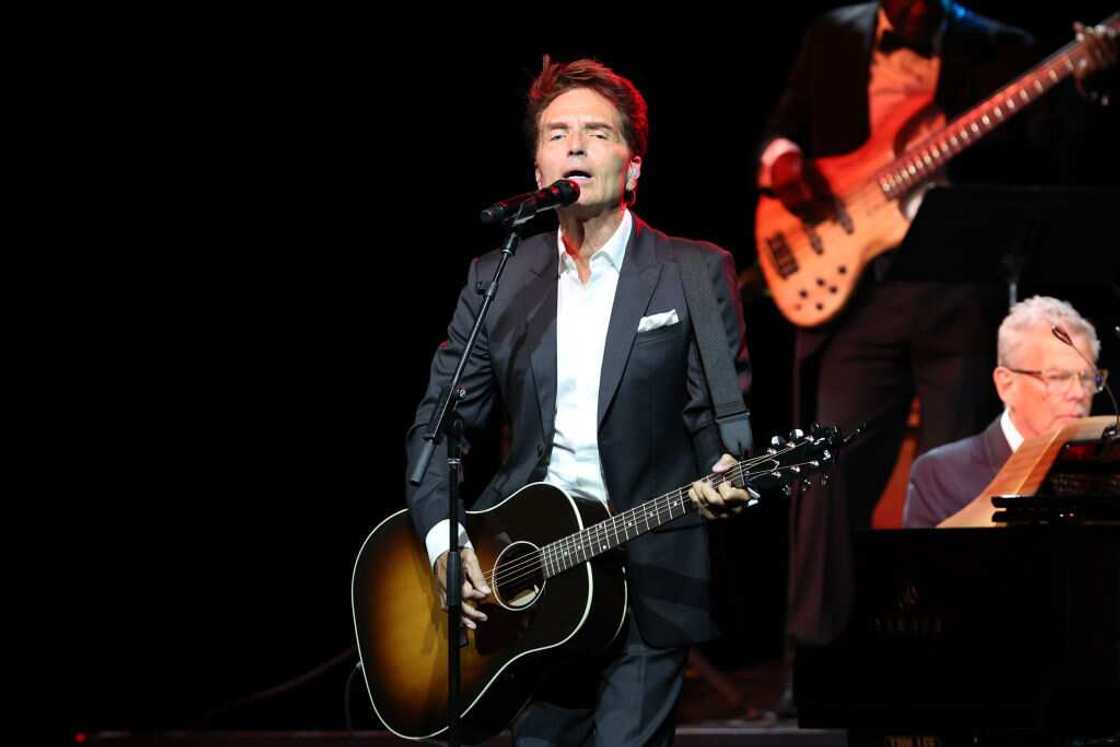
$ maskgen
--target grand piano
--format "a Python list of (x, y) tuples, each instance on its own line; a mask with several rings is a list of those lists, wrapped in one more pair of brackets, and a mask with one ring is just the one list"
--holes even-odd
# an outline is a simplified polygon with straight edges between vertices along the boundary
[(1120, 733), (1120, 440), (1106, 432), (1114, 418), (1085, 418), (1058, 433), (1025, 442), (981, 495), (940, 529), (867, 531), (856, 537), (856, 589), (852, 616), (843, 635), (827, 646), (799, 648), (795, 674), (795, 694), (802, 727), (848, 727), (858, 744), (860, 734), (876, 745), (894, 737), (906, 743), (973, 744), (991, 740), (1029, 744), (1042, 735), (1105, 736)]

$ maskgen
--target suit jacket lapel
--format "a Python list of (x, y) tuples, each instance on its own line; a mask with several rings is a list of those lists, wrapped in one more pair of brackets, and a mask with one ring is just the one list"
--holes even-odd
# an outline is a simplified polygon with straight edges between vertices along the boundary
[(543, 260), (531, 269), (532, 279), (523, 291), (527, 299), (540, 299), (526, 321), (525, 343), (531, 351), (531, 368), (539, 406), (542, 430), (545, 439), (551, 443), (555, 419), (557, 379), (557, 293), (558, 249), (555, 243), (555, 233), (548, 251), (543, 252)]
[(661, 271), (661, 266), (654, 255), (653, 236), (648, 227), (634, 215), (634, 224), (624, 257), (616, 292), (606, 340), (601, 372), (598, 405), (598, 422), (601, 426), (618, 387), (627, 363), (640, 320), (647, 308)]
[(983, 440), (985, 448), (985, 455), (994, 474), (998, 472), (1011, 455), (1012, 451), (1003, 433), (999, 417), (985, 430)]
[[(878, 24), (878, 3), (871, 3), (853, 18), (853, 25), (845, 27), (846, 32), (840, 43), (839, 48), (834, 51), (838, 61), (834, 64), (843, 77), (837, 78), (837, 91), (831, 94), (848, 103), (853, 116), (846, 118), (853, 128), (850, 135), (853, 148), (863, 144), (870, 134), (869, 95), (870, 69)], [(845, 76), (842, 71), (852, 71)]]

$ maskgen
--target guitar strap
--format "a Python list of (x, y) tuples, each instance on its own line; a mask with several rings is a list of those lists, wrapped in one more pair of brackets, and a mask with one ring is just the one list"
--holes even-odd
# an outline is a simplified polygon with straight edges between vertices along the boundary
[(713, 403), (716, 420), (725, 449), (732, 455), (740, 458), (748, 453), (754, 445), (750, 421), (750, 414), (744, 402), (727, 342), (727, 334), (713, 299), (715, 291), (700, 271), (700, 259), (692, 260), (682, 259), (679, 264), (684, 290), (705, 376)]

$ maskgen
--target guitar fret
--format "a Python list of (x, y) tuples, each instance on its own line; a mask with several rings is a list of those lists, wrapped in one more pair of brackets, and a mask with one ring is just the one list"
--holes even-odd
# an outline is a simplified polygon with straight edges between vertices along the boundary
[[(609, 515), (600, 522), (546, 545), (540, 552), (540, 561), (545, 577), (549, 578), (588, 561), (607, 551), (687, 514), (695, 506), (687, 495), (688, 487), (683, 487), (618, 514)], [(749, 474), (748, 463), (744, 461), (737, 464), (723, 476), (709, 475), (708, 479), (716, 483), (726, 480), (739, 487), (745, 486)]]
[(873, 181), (888, 199), (898, 198), (923, 181), (952, 158), (996, 127), (1009, 117), (1057, 84), (1068, 74), (1076, 70), (1077, 55), (1081, 53), (1080, 45), (1076, 45), (1059, 53), (1013, 83), (998, 91), (986, 101), (956, 120), (885, 167), (875, 175)]

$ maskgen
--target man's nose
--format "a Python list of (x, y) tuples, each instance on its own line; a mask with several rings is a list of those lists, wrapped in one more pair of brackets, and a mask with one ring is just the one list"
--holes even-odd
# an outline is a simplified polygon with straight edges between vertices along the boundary
[(583, 134), (580, 132), (573, 132), (569, 134), (568, 143), (568, 155), (585, 155), (585, 142)]

